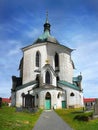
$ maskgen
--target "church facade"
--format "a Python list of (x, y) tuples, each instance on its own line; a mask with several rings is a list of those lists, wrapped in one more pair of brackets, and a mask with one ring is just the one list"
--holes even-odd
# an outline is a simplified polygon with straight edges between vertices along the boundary
[(44, 31), (42, 35), (38, 37), (38, 39), (31, 45), (22, 48), (23, 56), (21, 60), (20, 61), (19, 69), (20, 73), (20, 77), (12, 76), (12, 87), (11, 92), (12, 106), (23, 107), (32, 107), (30, 108), (36, 107), (46, 109), (66, 108), (75, 107), (73, 108), (79, 107), (83, 107), (83, 93), (81, 84), (82, 78), (81, 74), (76, 77), (75, 78), (73, 74), (74, 68), (75, 70), (74, 64), (71, 58), (71, 52), (74, 50), (70, 48), (59, 43), (50, 33), (50, 29), (51, 25), (48, 21), (48, 16), (44, 25)]

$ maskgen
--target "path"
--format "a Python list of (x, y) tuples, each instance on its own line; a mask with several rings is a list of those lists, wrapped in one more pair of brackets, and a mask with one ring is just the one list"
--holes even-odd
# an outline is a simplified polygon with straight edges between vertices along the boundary
[(67, 123), (66, 123), (53, 111), (44, 111), (39, 118), (33, 130), (73, 130), (73, 129), (69, 127)]

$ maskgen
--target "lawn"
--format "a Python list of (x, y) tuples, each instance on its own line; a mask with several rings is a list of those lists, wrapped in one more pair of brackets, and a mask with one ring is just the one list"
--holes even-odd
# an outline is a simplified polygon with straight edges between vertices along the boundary
[(32, 130), (32, 129), (34, 126), (40, 115), (42, 111), (43, 110), (39, 110), (39, 111), (35, 113), (23, 112), (16, 112), (16, 109), (12, 107), (4, 107), (0, 108), (0, 130)]
[(98, 119), (91, 120), (87, 121), (81, 121), (74, 118), (81, 116), (82, 117), (84, 115), (89, 115), (92, 113), (84, 113), (81, 111), (79, 110), (81, 109), (59, 109), (61, 110), (56, 110), (57, 114), (65, 121), (75, 130), (98, 130)]

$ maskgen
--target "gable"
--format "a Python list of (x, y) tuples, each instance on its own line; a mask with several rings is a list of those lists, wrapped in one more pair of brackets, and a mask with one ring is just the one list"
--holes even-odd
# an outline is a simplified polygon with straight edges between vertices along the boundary
[(47, 71), (51, 72), (56, 78), (57, 75), (54, 70), (52, 66), (49, 64), (44, 64), (46, 65), (42, 68), (42, 72)]

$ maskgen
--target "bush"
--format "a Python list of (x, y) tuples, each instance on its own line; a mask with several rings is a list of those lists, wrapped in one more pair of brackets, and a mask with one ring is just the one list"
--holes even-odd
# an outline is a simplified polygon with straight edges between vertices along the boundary
[(2, 102), (2, 106), (8, 106), (8, 103), (4, 102)]
[(88, 121), (92, 119), (92, 113), (87, 113), (89, 114), (85, 113), (87, 114), (83, 113), (85, 114), (76, 115), (74, 118), (75, 120), (84, 121)]

